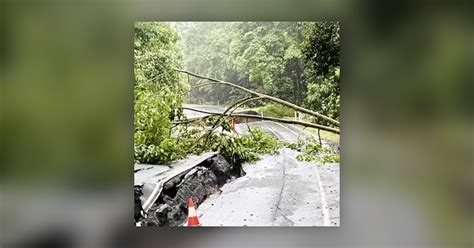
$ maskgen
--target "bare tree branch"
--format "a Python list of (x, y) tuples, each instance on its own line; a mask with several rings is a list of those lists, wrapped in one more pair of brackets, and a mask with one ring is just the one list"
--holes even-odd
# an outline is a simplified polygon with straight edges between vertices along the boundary
[(219, 84), (215, 82), (206, 82), (208, 83), (204, 83), (196, 85), (187, 91), (186, 91), (182, 94), (183, 96), (198, 88), (205, 86), (215, 84)]
[(250, 97), (252, 98), (247, 98), (240, 102), (241, 103), (236, 104), (236, 105), (233, 111), (229, 112), (231, 113), (235, 112), (239, 107), (248, 102), (256, 100), (263, 99), (263, 97)]
[(268, 99), (274, 102), (276, 102), (294, 109), (307, 114), (324, 119), (339, 126), (340, 124), (338, 121), (333, 119), (329, 117), (313, 111), (305, 108), (303, 108), (294, 104), (275, 97), (274, 97), (245, 88), (236, 84), (208, 77), (197, 74), (184, 70), (175, 68), (176, 71), (188, 74), (189, 75), (199, 78), (208, 80), (215, 83), (222, 84), (237, 88), (243, 91), (250, 93), (251, 95)]
[[(208, 118), (215, 115), (209, 115), (200, 117), (194, 118), (192, 118), (177, 122), (172, 122), (174, 128), (176, 125), (186, 124), (194, 122)], [(235, 106), (234, 110), (229, 113), (232, 113), (237, 110), (240, 106), (250, 101), (261, 99), (263, 99), (259, 97), (255, 97), (253, 98), (249, 98), (243, 99), (247, 101), (242, 101)], [(183, 107), (183, 109), (187, 109), (192, 111), (201, 112), (199, 111), (194, 109), (186, 108), (188, 107)], [(224, 114), (227, 112), (225, 111), (223, 114)]]
[[(235, 107), (234, 111), (241, 105), (246, 102), (254, 98), (251, 97), (249, 97), (238, 101), (227, 108), (219, 118), (213, 123), (212, 127), (209, 131), (207, 135), (206, 140), (204, 144), (206, 145), (208, 141), (211, 134), (221, 122), (223, 117), (226, 115), (228, 111)], [(232, 110), (231, 114), (233, 112)]]
[[(302, 126), (311, 127), (319, 129), (338, 134), (340, 134), (340, 130), (339, 129), (321, 125), (317, 124), (300, 121), (293, 120), (289, 119), (285, 119), (272, 117), (267, 117), (255, 115), (245, 114), (236, 114), (230, 113), (232, 114), (228, 114), (228, 116), (233, 117), (239, 117), (253, 119), (267, 120), (284, 123), (302, 125)], [(211, 112), (185, 107), (182, 108), (185, 109), (197, 112), (208, 114), (214, 116), (221, 116), (226, 114), (221, 113)], [(208, 118), (210, 116), (205, 116), (203, 117), (199, 117), (191, 119), (190, 120), (200, 119), (204, 118)], [(175, 124), (181, 124), (180, 122), (176, 122)]]

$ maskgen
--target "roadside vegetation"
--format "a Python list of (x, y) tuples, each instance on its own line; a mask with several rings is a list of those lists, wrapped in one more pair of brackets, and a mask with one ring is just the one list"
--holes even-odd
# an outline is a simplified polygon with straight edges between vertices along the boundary
[[(339, 22), (194, 22), (192, 23), (170, 23), (182, 37), (179, 43), (182, 47), (183, 53), (183, 67), (189, 71), (230, 82), (234, 82), (239, 85), (255, 91), (273, 96), (312, 110), (339, 121), (340, 97), (340, 65), (339, 61), (340, 47)], [(222, 85), (210, 85), (193, 90), (187, 96), (187, 102), (199, 103), (230, 104), (244, 97), (245, 93), (230, 87), (226, 87)], [(251, 108), (264, 106), (268, 101), (249, 102), (247, 106)], [(202, 79), (189, 77), (191, 87), (203, 83)], [(325, 125), (334, 126), (332, 122), (319, 118), (313, 122)]]
[(295, 110), (291, 108), (288, 107), (270, 103), (271, 104), (266, 104), (262, 106), (256, 107), (251, 110), (253, 110), (265, 116), (276, 117), (285, 118), (283, 117), (288, 117), (292, 118), (294, 116)]
[[(200, 104), (207, 103), (230, 106), (244, 99), (246, 93), (232, 87), (216, 84), (199, 87), (206, 80), (191, 77), (176, 70), (182, 68), (204, 75), (234, 82), (239, 86), (293, 103), (325, 115), (339, 121), (339, 24), (331, 22), (311, 23), (179, 23), (136, 22), (135, 27), (134, 54), (134, 93), (134, 152), (135, 162), (142, 163), (168, 164), (175, 160), (184, 158), (190, 154), (198, 154), (208, 151), (216, 151), (231, 159), (243, 162), (256, 161), (262, 154), (275, 153), (284, 145), (271, 136), (258, 129), (249, 129), (251, 136), (234, 136), (230, 125), (231, 113), (225, 116), (213, 116), (196, 120), (187, 120), (183, 115), (183, 101)], [(259, 99), (258, 101), (246, 101), (244, 106), (270, 117), (293, 118), (295, 110), (289, 107)], [(301, 160), (318, 160), (312, 155), (323, 151), (323, 147), (309, 146), (307, 141), (303, 146), (304, 155)], [(314, 123), (335, 127), (334, 122), (316, 117), (310, 120)]]
[(319, 135), (322, 140), (327, 140), (333, 142), (337, 144), (340, 144), (340, 135), (329, 132), (323, 130), (319, 130), (314, 128), (308, 128), (304, 129), (316, 135)]
[(313, 139), (309, 139), (305, 143), (298, 145), (302, 152), (295, 157), (299, 160), (308, 161), (314, 161), (320, 164), (340, 162), (340, 155), (339, 151), (332, 147), (326, 147), (322, 146), (319, 142)]

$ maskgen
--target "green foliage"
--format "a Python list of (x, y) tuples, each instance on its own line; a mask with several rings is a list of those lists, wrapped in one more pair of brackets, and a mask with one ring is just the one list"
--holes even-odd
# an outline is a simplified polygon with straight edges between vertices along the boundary
[[(266, 22), (210, 23), (197, 23), (174, 24), (184, 39), (182, 44), (186, 58), (184, 62), (186, 68), (197, 73), (233, 82), (245, 87), (283, 99), (319, 112), (339, 121), (340, 95), (340, 67), (339, 63), (340, 47), (339, 22)], [(243, 96), (242, 92), (222, 85), (211, 85), (194, 90), (188, 98), (197, 103), (230, 103)], [(317, 119), (316, 122), (327, 125), (333, 125), (327, 121)], [(197, 84), (203, 82), (195, 79), (190, 79), (191, 84)]]
[[(162, 23), (148, 22), (137, 22), (135, 25), (134, 58), (135, 90), (148, 90), (158, 94), (162, 97), (177, 98), (177, 91), (181, 91), (184, 86), (179, 74), (172, 69), (175, 67), (180, 67), (181, 57), (181, 53), (179, 48), (176, 44), (179, 38), (176, 32), (171, 29), (168, 25)], [(179, 99), (175, 99), (177, 102)]]
[[(278, 141), (260, 130), (252, 130), (252, 135), (235, 137), (227, 134), (232, 130), (227, 120), (219, 124), (224, 132), (209, 132), (207, 127), (216, 121), (211, 118), (184, 126), (172, 127), (173, 121), (182, 116), (183, 93), (190, 89), (186, 79), (173, 69), (180, 68), (183, 61), (187, 70), (237, 83), (242, 86), (300, 104), (304, 103), (311, 108), (337, 119), (339, 115), (339, 69), (338, 58), (339, 47), (338, 24), (330, 23), (288, 23), (284, 22), (214, 23), (192, 23), (172, 24), (180, 33), (175, 32), (168, 24), (152, 22), (137, 22), (135, 26), (134, 55), (134, 102), (134, 146), (136, 162), (166, 164), (174, 160), (184, 158), (190, 153), (198, 154), (207, 151), (217, 151), (232, 157), (237, 157), (243, 161), (255, 161), (262, 153), (275, 153), (280, 146)], [(235, 89), (214, 84), (192, 91), (191, 97), (206, 102), (234, 102), (236, 98), (240, 98), (245, 94)], [(284, 117), (292, 117), (294, 113), (293, 109), (273, 104), (268, 104), (257, 109), (267, 116)], [(307, 156), (313, 156), (316, 150), (308, 146)], [(203, 83), (194, 79), (188, 79), (191, 84)], [(184, 62), (181, 56), (183, 49), (185, 56)]]
[(273, 154), (277, 153), (279, 146), (279, 142), (272, 136), (266, 134), (260, 129), (251, 129), (251, 135), (247, 136), (236, 136), (238, 137), (222, 134), (220, 134), (215, 136), (218, 141), (216, 146), (212, 149), (221, 152), (221, 153), (230, 157), (236, 156), (244, 162), (253, 162), (258, 160), (260, 155), (269, 153)]
[[(212, 118), (194, 123), (189, 127), (185, 126), (171, 127), (173, 120), (180, 115), (183, 98), (182, 94), (187, 90), (187, 86), (177, 72), (172, 69), (180, 66), (181, 58), (180, 48), (177, 44), (179, 37), (167, 24), (150, 22), (138, 22), (135, 26), (134, 54), (135, 62), (135, 77), (134, 86), (135, 90), (134, 123), (135, 130), (134, 135), (135, 161), (142, 163), (149, 163), (168, 164), (172, 161), (184, 158), (190, 153), (198, 154), (207, 151), (216, 151), (233, 157), (237, 157), (244, 162), (258, 159), (259, 154), (276, 152), (279, 143), (272, 137), (265, 134), (260, 130), (253, 130), (253, 135), (233, 137), (225, 133), (215, 132), (210, 132), (205, 128), (216, 120)], [(216, 73), (223, 72), (218, 67), (225, 57), (224, 53), (212, 52), (207, 55), (212, 69), (216, 69)], [(204, 44), (210, 48), (223, 48), (225, 43), (216, 41), (211, 46)], [(232, 131), (227, 120), (220, 124), (224, 131)], [(214, 35), (220, 34), (225, 31), (222, 30)], [(200, 46), (202, 41), (195, 45)], [(189, 61), (193, 60), (192, 56)]]
[(160, 163), (169, 161), (180, 157), (176, 154), (175, 146), (172, 146), (173, 142), (170, 138), (171, 121), (174, 119), (176, 114), (180, 115), (180, 110), (183, 100), (182, 93), (186, 88), (186, 86), (178, 73), (172, 69), (179, 66), (181, 57), (179, 48), (176, 44), (180, 36), (167, 25), (162, 23), (146, 22), (137, 22), (135, 26), (134, 55), (134, 70), (135, 74), (134, 87), (134, 103), (134, 145), (135, 161), (143, 163)]
[[(323, 114), (339, 121), (340, 103), (340, 85), (339, 87), (340, 78), (339, 67), (332, 67), (329, 73), (324, 76), (318, 76), (312, 81), (308, 85), (308, 92), (307, 97), (305, 101), (306, 106)], [(317, 123), (323, 123), (327, 125), (332, 125), (331, 123), (321, 119)]]
[[(307, 68), (304, 72), (305, 77), (308, 83), (307, 84), (308, 93), (304, 102), (305, 106), (309, 108), (339, 121), (340, 97), (340, 69), (339, 65), (340, 45), (340, 27), (338, 22), (315, 22), (313, 23), (305, 23), (303, 30), (304, 38), (302, 53), (305, 59), (305, 63)], [(334, 124), (319, 118), (316, 122), (328, 125)]]
[[(242, 162), (253, 162), (259, 159), (259, 156), (263, 154), (275, 154), (280, 146), (279, 142), (272, 136), (268, 135), (259, 129), (252, 129), (252, 134), (247, 136), (233, 136), (226, 132), (209, 132), (205, 129), (201, 128), (204, 122), (197, 124), (199, 127), (181, 132), (178, 137), (166, 139), (161, 143), (160, 147), (152, 146), (147, 147), (143, 152), (145, 154), (150, 153), (150, 157), (159, 157), (161, 163), (166, 164), (174, 160), (185, 158), (189, 153), (198, 154), (209, 151), (215, 151), (220, 153), (229, 158), (237, 158)], [(149, 162), (156, 162), (154, 161), (146, 161)]]
[(293, 29), (297, 28), (295, 23), (268, 22), (264, 23), (239, 23), (235, 25), (235, 32), (239, 38), (231, 41), (231, 54), (235, 59), (235, 67), (238, 71), (245, 72), (248, 80), (257, 86), (256, 90), (269, 94), (279, 96), (286, 98), (290, 95), (283, 94), (288, 92), (292, 85), (291, 79), (297, 75), (286, 72), (287, 67), (291, 66), (292, 59), (298, 59), (301, 54), (296, 47), (298, 38)]
[(168, 136), (171, 122), (169, 115), (171, 111), (171, 106), (165, 102), (162, 101), (149, 91), (140, 91), (136, 93), (136, 98), (134, 108), (134, 125), (135, 129), (134, 140), (136, 145), (158, 145)]
[(253, 108), (253, 110), (263, 114), (264, 116), (277, 117), (281, 118), (284, 117), (293, 117), (295, 112), (294, 109), (288, 107), (280, 104), (266, 104), (266, 105), (259, 107)]
[[(322, 140), (326, 140), (339, 144), (340, 140), (340, 135), (327, 131), (323, 130), (319, 130), (319, 134)], [(318, 129), (314, 128), (308, 128), (304, 129), (314, 134), (318, 135)]]
[[(302, 79), (303, 67), (300, 45), (302, 37), (300, 28), (301, 24), (293, 22), (252, 22), (230, 23), (205, 23), (198, 23), (174, 24), (183, 37), (183, 46), (185, 57), (185, 67), (190, 70), (201, 74), (237, 83), (242, 86), (279, 97), (283, 99), (292, 101), (298, 104), (303, 101), (306, 88)], [(241, 92), (231, 88), (216, 85), (211, 85), (192, 92), (190, 98), (200, 103), (205, 102), (232, 102), (237, 98), (243, 97)], [(200, 82), (191, 80), (192, 84)]]
[(303, 139), (300, 138), (296, 143), (284, 143), (284, 147), (298, 150), (302, 152), (295, 157), (299, 160), (306, 161), (311, 161), (324, 164), (327, 163), (340, 163), (340, 154), (332, 149), (331, 148), (322, 146), (319, 142), (311, 138)]
[(242, 136), (244, 135), (234, 136), (224, 132), (212, 132), (207, 142), (203, 139), (193, 138), (190, 140), (199, 140), (196, 144), (192, 145), (193, 150), (198, 153), (206, 151), (216, 151), (230, 158), (237, 158), (243, 162), (253, 162), (258, 160), (260, 155), (265, 154), (273, 154), (277, 153), (280, 144), (276, 138), (267, 134), (260, 129), (250, 129), (250, 135)]
[(253, 152), (257, 153), (258, 154), (264, 154), (268, 153), (273, 154), (277, 152), (277, 148), (279, 148), (279, 143), (277, 139), (273, 136), (267, 134), (263, 131), (260, 129), (250, 129), (251, 131), (251, 135), (249, 136), (239, 136), (243, 139), (247, 138), (248, 137), (247, 147), (248, 147), (252, 148)]
[(328, 73), (332, 67), (339, 65), (340, 45), (340, 27), (339, 22), (311, 22), (304, 24), (303, 33), (304, 37), (303, 48), (303, 54), (307, 65), (311, 70), (311, 75), (324, 75)]

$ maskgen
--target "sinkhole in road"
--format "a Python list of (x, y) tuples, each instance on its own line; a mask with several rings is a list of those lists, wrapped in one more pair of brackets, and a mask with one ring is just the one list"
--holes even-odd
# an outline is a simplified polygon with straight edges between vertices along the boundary
[[(231, 180), (245, 175), (241, 160), (236, 157), (218, 154), (205, 160), (197, 165), (189, 171), (180, 174), (163, 183), (162, 191), (152, 206), (145, 215), (140, 213), (141, 205), (140, 201), (135, 200), (135, 223), (139, 222), (141, 226), (179, 226), (183, 224), (187, 217), (187, 201), (191, 196), (194, 202), (197, 206), (203, 202), (209, 195), (219, 191), (222, 186), (227, 182)], [(134, 192), (136, 200), (142, 193), (140, 187), (136, 186)]]

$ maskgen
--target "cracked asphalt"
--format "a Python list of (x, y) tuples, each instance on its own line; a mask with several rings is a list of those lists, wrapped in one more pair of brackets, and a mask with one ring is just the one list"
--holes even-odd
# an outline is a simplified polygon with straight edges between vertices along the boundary
[[(244, 169), (247, 173), (244, 177), (238, 178), (226, 184), (221, 188), (221, 192), (211, 196), (200, 205), (197, 210), (202, 226), (339, 226), (339, 164), (326, 164), (319, 167), (319, 173), (315, 168), (315, 164), (295, 160), (297, 152), (289, 149), (282, 149), (277, 156), (266, 155), (259, 161), (253, 164), (245, 164)], [(321, 189), (318, 180), (323, 180)]]
[[(197, 207), (197, 212), (202, 226), (340, 226), (340, 191), (339, 180), (340, 168), (339, 163), (317, 165), (311, 162), (298, 161), (296, 158), (298, 151), (285, 148), (280, 150), (279, 155), (265, 155), (255, 163), (242, 165), (247, 175), (228, 182), (216, 193), (207, 198), (202, 204)], [(300, 136), (315, 136), (299, 127), (294, 125), (289, 125), (268, 121), (248, 122), (250, 127), (257, 127), (283, 141), (296, 142)], [(215, 112), (223, 112), (223, 107), (193, 105), (192, 107)], [(236, 124), (236, 131), (241, 135), (245, 135), (249, 132), (246, 123)]]

